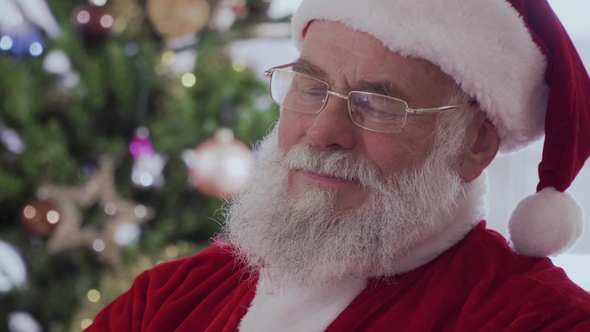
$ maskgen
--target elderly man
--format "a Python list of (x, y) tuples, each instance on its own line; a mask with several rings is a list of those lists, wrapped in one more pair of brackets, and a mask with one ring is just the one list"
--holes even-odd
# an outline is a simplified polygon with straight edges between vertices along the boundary
[[(572, 283), (548, 258), (534, 257), (556, 254), (570, 247), (581, 233), (582, 211), (571, 196), (564, 193), (590, 153), (590, 81), (569, 39), (545, 0), (305, 0), (293, 17), (293, 32), (302, 55), (295, 62), (267, 70), (273, 99), (282, 106), (279, 123), (258, 148), (255, 171), (248, 189), (228, 208), (225, 232), (230, 244), (218, 244), (193, 257), (164, 264), (142, 274), (129, 291), (103, 310), (88, 331), (557, 331), (590, 331), (590, 295)], [(485, 227), (485, 169), (499, 152), (520, 149), (545, 134), (546, 140), (538, 193), (521, 202), (510, 220), (511, 243)]]

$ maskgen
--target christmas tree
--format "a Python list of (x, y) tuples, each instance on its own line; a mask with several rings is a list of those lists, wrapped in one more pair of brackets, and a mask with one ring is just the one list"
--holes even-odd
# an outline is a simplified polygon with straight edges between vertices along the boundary
[(208, 245), (223, 221), (221, 211), (225, 199), (238, 192), (245, 179), (251, 149), (277, 119), (278, 112), (269, 100), (266, 84), (258, 79), (256, 73), (228, 55), (227, 47), (232, 41), (250, 37), (254, 28), (270, 20), (265, 13), (269, 5), (267, 1), (144, 0), (94, 0), (90, 3), (74, 0), (1, 0), (0, 8), (0, 331), (79, 331), (89, 324), (98, 310), (128, 288), (136, 275), (160, 262), (192, 254)]

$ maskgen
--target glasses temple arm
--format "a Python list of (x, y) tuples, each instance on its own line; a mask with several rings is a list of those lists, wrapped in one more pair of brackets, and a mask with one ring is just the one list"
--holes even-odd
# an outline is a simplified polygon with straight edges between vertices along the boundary
[(431, 114), (445, 111), (470, 105), (472, 105), (472, 103), (465, 103), (467, 104), (453, 105), (434, 108), (419, 108), (417, 109), (407, 108), (407, 112), (411, 114), (419, 115), (426, 114)]

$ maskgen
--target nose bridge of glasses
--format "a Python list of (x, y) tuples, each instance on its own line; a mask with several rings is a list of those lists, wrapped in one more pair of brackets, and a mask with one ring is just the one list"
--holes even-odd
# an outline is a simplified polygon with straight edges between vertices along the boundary
[[(338, 97), (338, 98), (344, 100), (347, 104), (349, 100), (349, 95), (343, 94), (336, 92), (333, 91), (329, 89), (327, 89), (327, 97), (324, 101), (324, 105), (323, 106), (321, 111), (320, 109), (320, 112), (324, 113), (326, 112), (322, 112), (327, 107), (328, 103), (329, 96), (333, 96)], [(338, 110), (337, 112), (333, 114), (339, 114), (336, 116), (340, 117), (341, 115)], [(350, 108), (348, 106), (349, 110), (350, 111)], [(350, 112), (349, 112), (349, 116), (350, 116)], [(349, 117), (345, 117), (348, 119)]]
[(330, 90), (328, 89), (327, 91), (328, 95), (330, 95), (346, 100), (347, 102), (349, 98), (348, 95), (341, 94)]

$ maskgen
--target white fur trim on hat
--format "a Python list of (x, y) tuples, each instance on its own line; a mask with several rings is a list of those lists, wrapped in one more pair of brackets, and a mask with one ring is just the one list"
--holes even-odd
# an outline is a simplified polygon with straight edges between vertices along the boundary
[(556, 255), (565, 251), (572, 247), (583, 232), (583, 210), (573, 196), (566, 192), (562, 193), (551, 187), (547, 187), (540, 191), (523, 199), (513, 212), (509, 222), (509, 228), (510, 238), (514, 251), (523, 255), (539, 257)]
[(304, 30), (312, 20), (328, 20), (342, 23), (353, 29), (368, 33), (380, 40), (391, 50), (405, 56), (424, 59), (436, 64), (446, 73), (451, 76), (466, 93), (475, 98), (497, 129), (501, 139), (500, 152), (510, 152), (525, 147), (542, 136), (548, 95), (548, 88), (544, 81), (546, 58), (533, 40), (517, 11), (505, 0), (325, 0), (304, 0), (293, 17), (293, 33), (296, 45), (301, 49), (304, 38)]

